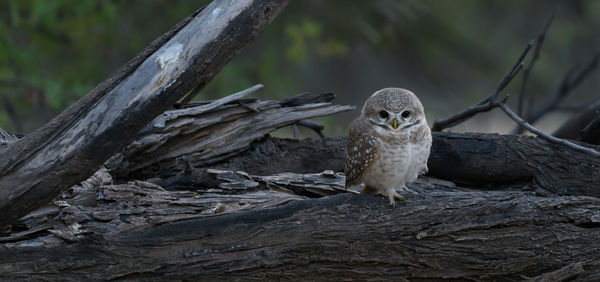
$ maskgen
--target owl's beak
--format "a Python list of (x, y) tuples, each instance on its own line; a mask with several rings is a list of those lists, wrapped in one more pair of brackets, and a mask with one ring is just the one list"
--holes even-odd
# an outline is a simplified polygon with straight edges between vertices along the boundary
[(398, 121), (395, 117), (392, 122), (392, 125), (393, 129), (397, 129), (399, 125), (398, 122)]

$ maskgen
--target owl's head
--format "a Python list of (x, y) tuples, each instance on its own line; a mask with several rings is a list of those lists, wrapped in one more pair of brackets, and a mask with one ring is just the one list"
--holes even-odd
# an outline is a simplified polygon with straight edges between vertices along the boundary
[(367, 100), (361, 112), (361, 116), (376, 125), (387, 129), (397, 131), (409, 128), (422, 122), (426, 122), (423, 107), (417, 96), (410, 91), (400, 88), (386, 88), (378, 91), (371, 95)]

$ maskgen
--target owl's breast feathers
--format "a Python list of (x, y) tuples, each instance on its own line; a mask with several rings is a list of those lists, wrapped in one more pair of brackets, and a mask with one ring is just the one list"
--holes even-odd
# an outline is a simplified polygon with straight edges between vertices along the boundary
[[(399, 131), (387, 131), (374, 126), (364, 119), (357, 118), (350, 124), (348, 142), (346, 149), (347, 154), (346, 159), (345, 171), (346, 175), (346, 188), (363, 183), (362, 174), (372, 166), (379, 153), (385, 155), (379, 162), (386, 163), (388, 168), (393, 170), (397, 161), (399, 166), (406, 161), (409, 161), (408, 167), (404, 168), (411, 171), (403, 172), (412, 175), (408, 178), (411, 182), (419, 172), (427, 170), (427, 159), (429, 155), (429, 149), (431, 145), (431, 135), (430, 130), (425, 121), (423, 120), (417, 125), (409, 130)], [(381, 144), (388, 144), (382, 151)], [(403, 159), (402, 154), (406, 159)]]

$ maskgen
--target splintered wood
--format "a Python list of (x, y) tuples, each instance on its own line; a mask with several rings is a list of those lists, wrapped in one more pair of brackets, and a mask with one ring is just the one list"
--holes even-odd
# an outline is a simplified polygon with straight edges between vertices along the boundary
[(111, 159), (106, 165), (112, 170), (117, 170), (121, 173), (136, 170), (161, 161), (183, 156), (194, 159), (194, 166), (201, 166), (217, 162), (242, 151), (249, 147), (251, 142), (261, 139), (268, 133), (285, 126), (291, 125), (305, 119), (329, 115), (354, 109), (352, 106), (341, 106), (328, 103), (335, 97), (331, 94), (313, 95), (302, 95), (282, 101), (247, 99), (241, 99), (246, 95), (259, 89), (263, 86), (258, 85), (224, 98), (207, 103), (193, 104), (181, 109), (171, 110), (166, 112), (152, 121), (124, 151)]
[(225, 190), (243, 190), (255, 188), (269, 188), (275, 191), (291, 194), (305, 195), (309, 197), (320, 197), (329, 196), (341, 193), (358, 193), (351, 190), (345, 190), (344, 185), (345, 177), (343, 173), (335, 173), (330, 170), (315, 174), (284, 173), (266, 176), (250, 175), (242, 171), (232, 171), (213, 169), (208, 169), (208, 174), (214, 174), (215, 178), (224, 182), (219, 183), (219, 187)]
[[(188, 178), (198, 164), (205, 165), (221, 160), (246, 149), (254, 141), (260, 139), (273, 130), (305, 119), (354, 109), (350, 106), (340, 106), (329, 103), (335, 96), (331, 93), (317, 95), (303, 94), (281, 101), (249, 99), (243, 99), (246, 95), (260, 89), (263, 85), (257, 85), (219, 100), (193, 103), (176, 110), (168, 111), (158, 117), (139, 133), (137, 138), (107, 163), (113, 170), (101, 169), (88, 179), (73, 187), (56, 198), (53, 203), (29, 214), (19, 221), (19, 229), (8, 236), (0, 238), (0, 242), (6, 242), (8, 247), (20, 246), (25, 240), (32, 239), (33, 244), (49, 245), (58, 244), (62, 241), (73, 242), (90, 233), (117, 233), (136, 228), (142, 229), (154, 225), (181, 220), (275, 207), (291, 201), (348, 192), (343, 188), (344, 178), (343, 174), (328, 171), (318, 174), (296, 174), (292, 173), (263, 176), (250, 175), (242, 171), (209, 170), (219, 184), (215, 186), (198, 186), (193, 189), (174, 191), (165, 190), (159, 181), (130, 179), (116, 183), (111, 174), (142, 167), (167, 159), (174, 158), (183, 163), (183, 176)], [(42, 234), (53, 234), (52, 240)]]
[[(21, 220), (21, 225), (28, 230), (0, 238), (0, 242), (20, 242), (6, 245), (10, 247), (17, 247), (26, 239), (39, 238), (40, 233), (47, 231), (65, 241), (75, 241), (84, 234), (102, 232), (118, 233), (135, 228), (141, 228), (180, 220), (225, 214), (249, 210), (275, 207), (294, 200), (306, 199), (306, 197), (290, 193), (281, 193), (265, 187), (256, 190), (252, 185), (247, 185), (243, 193), (232, 194), (228, 189), (208, 189), (203, 192), (189, 191), (167, 191), (158, 185), (143, 181), (132, 181), (122, 184), (113, 184), (112, 178), (105, 169), (101, 169), (89, 179), (63, 193), (53, 204), (28, 215)], [(61, 240), (49, 240), (43, 237), (43, 240), (33, 239), (40, 244), (59, 244)], [(302, 192), (296, 186), (295, 191)], [(74, 232), (74, 227), (80, 231)], [(236, 175), (244, 174), (239, 171)]]

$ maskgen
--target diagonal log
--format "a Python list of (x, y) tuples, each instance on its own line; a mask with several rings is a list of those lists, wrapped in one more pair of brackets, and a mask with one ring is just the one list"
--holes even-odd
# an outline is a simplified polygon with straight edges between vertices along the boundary
[(62, 191), (92, 175), (106, 160), (134, 138), (147, 123), (163, 112), (194, 87), (206, 85), (222, 67), (263, 30), (266, 25), (287, 5), (287, 0), (217, 0), (208, 5), (200, 12), (183, 21), (166, 34), (158, 39), (115, 74), (99, 85), (86, 96), (40, 129), (13, 144), (3, 147), (0, 164), (0, 227), (9, 225), (25, 214), (48, 202)]

